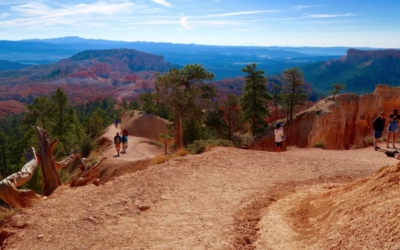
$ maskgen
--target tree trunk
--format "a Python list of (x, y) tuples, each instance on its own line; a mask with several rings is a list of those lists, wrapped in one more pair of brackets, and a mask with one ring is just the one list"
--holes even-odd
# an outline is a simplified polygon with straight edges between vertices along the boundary
[(42, 195), (48, 196), (57, 188), (61, 185), (61, 181), (57, 171), (58, 170), (70, 165), (75, 159), (81, 155), (77, 154), (71, 155), (64, 160), (60, 162), (55, 162), (53, 156), (53, 152), (59, 140), (57, 139), (50, 143), (49, 140), (47, 131), (42, 128), (35, 126), (37, 132), (40, 149), (39, 159), (42, 167)]
[(174, 135), (175, 145), (175, 149), (179, 149), (183, 147), (184, 143), (183, 142), (183, 132), (182, 119), (182, 115), (180, 114), (178, 114), (175, 120), (175, 131)]
[(38, 159), (33, 147), (27, 152), (25, 154), (27, 161), (28, 161), (19, 172), (13, 174), (4, 179), (0, 183), (0, 198), (5, 202), (11, 206), (15, 208), (19, 208), (28, 206), (30, 204), (35, 200), (40, 200), (41, 196), (37, 194), (32, 190), (18, 190), (17, 187), (21, 186), (31, 179), (35, 171), (38, 164)]
[(59, 176), (57, 172), (56, 165), (55, 161), (53, 157), (53, 152), (58, 143), (59, 140), (57, 139), (50, 143), (48, 136), (48, 132), (37, 126), (35, 126), (38, 136), (38, 140), (40, 148), (40, 161), (42, 166), (41, 171), (42, 169), (42, 195), (48, 196), (57, 188), (61, 185), (61, 181)]

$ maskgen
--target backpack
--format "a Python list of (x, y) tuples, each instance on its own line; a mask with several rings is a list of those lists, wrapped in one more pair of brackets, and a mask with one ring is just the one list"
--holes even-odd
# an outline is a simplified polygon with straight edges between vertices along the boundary
[(400, 152), (396, 150), (395, 150), (393, 151), (386, 151), (385, 154), (389, 157), (396, 157), (394, 156)]
[(286, 137), (286, 134), (283, 130), (283, 135), (281, 137), (282, 141), (285, 141)]
[(114, 140), (114, 143), (117, 144), (121, 143), (121, 137), (120, 136), (116, 136)]
[(122, 137), (122, 142), (125, 143), (127, 142), (127, 137), (128, 136), (124, 135)]

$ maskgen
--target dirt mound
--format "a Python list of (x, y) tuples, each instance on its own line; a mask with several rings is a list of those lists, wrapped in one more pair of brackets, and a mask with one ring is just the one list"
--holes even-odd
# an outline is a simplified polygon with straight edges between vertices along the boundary
[(267, 208), (262, 213), (263, 218), (258, 225), (262, 230), (266, 229), (267, 234), (260, 234), (258, 244), (265, 246), (275, 245), (274, 249), (400, 249), (400, 226), (399, 222), (400, 212), (400, 204), (399, 200), (400, 192), (400, 162), (390, 167), (385, 167), (377, 171), (373, 176), (360, 179), (348, 184), (324, 184), (291, 191), (293, 192)]
[(164, 133), (168, 133), (167, 124), (170, 123), (166, 120), (156, 116), (146, 114), (142, 114), (136, 111), (132, 117), (127, 113), (122, 115), (122, 119), (121, 130), (125, 128), (128, 130), (130, 136), (142, 137), (154, 140), (158, 139), (160, 134)]
[(332, 248), (339, 249), (354, 249), (354, 245), (360, 248), (385, 249), (400, 249), (400, 225), (399, 221), (400, 215), (400, 163), (393, 166), (383, 168), (371, 177), (365, 178), (343, 186), (329, 192), (310, 202), (308, 213), (312, 228), (318, 230), (320, 235), (317, 248), (322, 249)]

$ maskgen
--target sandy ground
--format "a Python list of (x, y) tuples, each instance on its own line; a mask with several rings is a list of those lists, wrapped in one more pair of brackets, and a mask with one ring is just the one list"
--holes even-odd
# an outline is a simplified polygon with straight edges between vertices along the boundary
[[(171, 160), (162, 164), (151, 166), (144, 170), (113, 178), (101, 186), (90, 185), (74, 188), (64, 185), (59, 188), (47, 199), (21, 211), (2, 224), (0, 236), (2, 249), (181, 249), (318, 249), (317, 242), (311, 240), (319, 237), (318, 232), (314, 232), (314, 238), (308, 238), (295, 229), (308, 223), (300, 221), (301, 216), (290, 219), (296, 204), (300, 204), (312, 196), (320, 195), (340, 185), (371, 175), (384, 166), (393, 165), (398, 161), (370, 148), (344, 151), (335, 151), (312, 148), (306, 149), (290, 148), (287, 152), (278, 153), (218, 147), (200, 155), (189, 155)], [(102, 153), (114, 162), (136, 160), (163, 153), (163, 150), (144, 143), (145, 139), (130, 137), (128, 150), (126, 154), (116, 157), (112, 146)], [(110, 128), (104, 136), (113, 137), (116, 129)], [(341, 249), (325, 244), (325, 249)]]

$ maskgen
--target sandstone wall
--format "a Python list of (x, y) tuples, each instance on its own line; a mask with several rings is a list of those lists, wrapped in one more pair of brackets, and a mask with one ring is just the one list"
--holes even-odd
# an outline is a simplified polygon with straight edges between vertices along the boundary
[[(373, 121), (381, 111), (385, 111), (387, 119), (393, 107), (400, 109), (400, 87), (390, 87), (386, 85), (377, 85), (374, 93), (360, 96), (355, 94), (345, 94), (336, 96), (334, 101), (330, 98), (318, 102), (312, 107), (297, 115), (292, 122), (284, 124), (284, 128), (287, 134), (287, 139), (283, 151), (287, 146), (308, 147), (314, 147), (315, 143), (322, 142), (326, 148), (339, 150), (352, 148), (353, 145), (362, 141), (362, 139), (368, 136), (372, 136), (372, 125)], [(256, 138), (256, 142), (252, 145), (248, 145), (248, 149), (274, 151), (274, 146), (273, 123), (263, 136)], [(385, 130), (384, 136), (387, 135)]]

